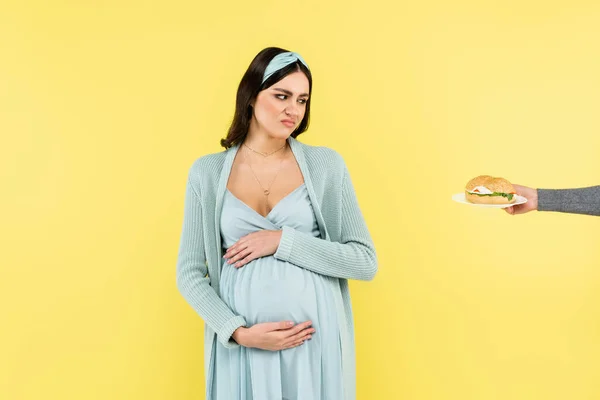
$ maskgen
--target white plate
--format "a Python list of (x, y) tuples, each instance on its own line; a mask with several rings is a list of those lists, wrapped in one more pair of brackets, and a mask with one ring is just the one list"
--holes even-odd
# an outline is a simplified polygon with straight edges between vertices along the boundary
[(456, 201), (456, 202), (473, 206), (481, 207), (486, 208), (505, 208), (510, 207), (516, 205), (527, 203), (527, 199), (524, 197), (519, 195), (515, 195), (516, 199), (515, 203), (507, 204), (480, 204), (472, 203), (466, 200), (465, 193), (463, 192), (461, 193), (457, 193), (452, 196), (452, 200)]

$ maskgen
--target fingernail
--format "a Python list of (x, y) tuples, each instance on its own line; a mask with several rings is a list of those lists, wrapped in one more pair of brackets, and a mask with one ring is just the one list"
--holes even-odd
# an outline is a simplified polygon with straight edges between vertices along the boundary
[(287, 324), (287, 325), (292, 326), (293, 324), (293, 322), (292, 321), (288, 321)]

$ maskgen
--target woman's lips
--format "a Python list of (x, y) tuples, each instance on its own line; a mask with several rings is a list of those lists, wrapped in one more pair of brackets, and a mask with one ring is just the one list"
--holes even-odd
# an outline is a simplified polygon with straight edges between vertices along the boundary
[(281, 122), (287, 127), (293, 127), (295, 124), (295, 122), (290, 120), (282, 120)]

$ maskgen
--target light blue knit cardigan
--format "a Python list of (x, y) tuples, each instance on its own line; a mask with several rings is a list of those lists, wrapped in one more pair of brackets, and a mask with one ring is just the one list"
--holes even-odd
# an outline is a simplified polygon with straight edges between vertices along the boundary
[[(377, 270), (377, 259), (373, 243), (360, 209), (348, 171), (342, 157), (332, 149), (303, 144), (290, 136), (288, 142), (302, 173), (322, 237), (317, 238), (283, 225), (281, 240), (274, 257), (325, 276), (335, 299), (339, 317), (345, 394), (346, 399), (355, 399), (355, 369), (353, 319), (347, 279), (372, 280)], [(220, 217), (225, 193), (234, 158), (240, 145), (236, 145), (223, 152), (207, 155), (196, 160), (190, 168), (186, 191), (182, 233), (177, 263), (177, 284), (180, 292), (205, 322), (205, 375), (209, 397), (212, 378), (212, 354), (216, 338), (220, 344), (228, 348), (238, 346), (230, 337), (238, 327), (247, 325), (244, 317), (234, 313), (219, 296), (220, 271), (223, 263), (220, 229)], [(253, 268), (249, 265), (243, 268)]]

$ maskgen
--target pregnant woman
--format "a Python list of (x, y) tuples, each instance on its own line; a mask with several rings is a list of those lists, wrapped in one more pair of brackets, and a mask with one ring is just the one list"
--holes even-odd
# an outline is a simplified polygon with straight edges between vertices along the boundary
[(239, 84), (234, 118), (226, 138), (220, 142), (226, 151), (198, 158), (190, 168), (187, 185), (183, 226), (177, 265), (177, 284), (183, 295), (205, 322), (205, 367), (207, 399), (230, 400), (337, 400), (356, 399), (353, 321), (347, 279), (371, 280), (378, 269), (373, 243), (359, 207), (348, 171), (341, 156), (332, 149), (302, 144), (295, 138), (308, 128), (312, 83), (311, 72), (300, 54), (273, 47), (262, 50), (254, 59)]

